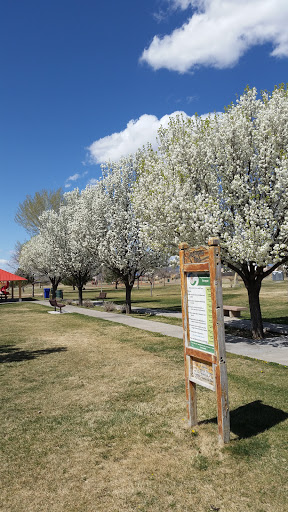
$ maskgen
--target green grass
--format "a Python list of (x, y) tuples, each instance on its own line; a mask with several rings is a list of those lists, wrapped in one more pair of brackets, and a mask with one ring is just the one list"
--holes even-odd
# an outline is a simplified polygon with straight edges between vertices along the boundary
[(50, 315), (44, 306), (26, 303), (0, 306), (2, 331), (0, 351), (1, 395), (1, 422), (0, 509), (6, 512), (103, 512), (165, 511), (173, 510), (205, 512), (216, 510), (223, 512), (283, 512), (286, 508), (288, 400), (287, 367), (230, 355), (227, 359), (231, 416), (231, 443), (220, 449), (217, 441), (216, 406), (214, 393), (198, 386), (198, 405), (199, 425), (191, 431), (186, 420), (182, 341), (76, 314)]
[[(172, 311), (181, 311), (181, 307), (180, 284), (170, 284), (165, 286), (157, 285), (154, 287), (152, 298), (150, 294), (150, 285), (142, 285), (138, 291), (136, 284), (134, 287), (132, 293), (132, 307), (147, 307), (168, 308)], [(107, 292), (107, 300), (120, 305), (125, 304), (125, 288), (123, 284), (120, 285), (117, 290), (111, 285), (103, 284), (103, 292)], [(96, 300), (99, 295), (100, 289), (101, 288), (88, 284), (83, 292), (83, 300)], [(77, 300), (78, 296), (77, 289), (75, 290), (68, 286), (64, 286), (60, 284), (58, 288), (63, 290), (65, 300)], [(39, 289), (37, 285), (37, 289), (35, 286), (35, 294), (36, 298), (43, 298), (43, 288)], [(31, 287), (27, 286), (25, 290), (24, 296), (31, 296)]]
[[(262, 288), (260, 294), (260, 300), (263, 320), (277, 323), (288, 324), (288, 281), (278, 282), (274, 282), (269, 278), (263, 281)], [(180, 285), (170, 285), (168, 286), (157, 286), (153, 291), (153, 295), (151, 298), (149, 287), (138, 290), (135, 288), (132, 293), (132, 308), (142, 307), (145, 308), (165, 309), (174, 312), (181, 312), (181, 292)], [(223, 304), (243, 306), (248, 309), (242, 312), (242, 318), (250, 319), (249, 305), (247, 291), (243, 284), (239, 285), (234, 288), (227, 287), (227, 285), (224, 281), (223, 294)], [(125, 301), (124, 290), (116, 290), (105, 288), (107, 295), (111, 301), (122, 305)], [(172, 319), (168, 322), (176, 325), (181, 325), (181, 320)], [(149, 319), (157, 321), (167, 321), (164, 316), (162, 319), (153, 317)]]
[[(262, 288), (260, 294), (260, 299), (263, 321), (282, 324), (288, 324), (288, 281), (278, 282), (274, 282), (269, 278), (263, 281)], [(137, 297), (135, 304), (133, 301), (133, 307), (146, 307), (158, 309), (165, 309), (172, 312), (181, 312), (181, 290), (179, 285), (171, 285), (169, 286), (156, 288), (153, 293), (153, 298), (154, 302), (148, 302), (151, 301), (148, 290), (133, 290), (133, 297)], [(228, 287), (224, 280), (223, 293), (223, 303), (230, 305), (245, 306), (246, 310), (242, 312), (241, 317), (245, 319), (250, 319), (249, 305), (247, 292), (243, 284), (238, 285), (234, 288)], [(141, 318), (146, 318), (153, 321), (168, 323), (174, 325), (182, 326), (182, 320), (177, 318), (169, 318), (160, 315), (154, 316), (148, 314), (147, 317), (144, 313), (140, 315), (132, 315)], [(120, 301), (115, 300), (116, 303), (120, 303)]]
[[(181, 312), (181, 289), (179, 284), (168, 283), (165, 287), (158, 283), (155, 287), (151, 298), (149, 285), (141, 285), (139, 291), (136, 285), (132, 292), (132, 308), (148, 308), (163, 309), (173, 312)], [(277, 323), (288, 324), (288, 281), (278, 282), (273, 282), (270, 276), (263, 281), (260, 298), (263, 320)], [(235, 288), (231, 288), (228, 280), (224, 277), (223, 284), (223, 304), (243, 306), (248, 309), (242, 312), (242, 317), (248, 319), (250, 318), (249, 306), (247, 292), (243, 284), (238, 284)], [(125, 302), (125, 288), (121, 284), (117, 291), (112, 285), (103, 285), (103, 291), (107, 292), (107, 300), (122, 306)], [(99, 288), (91, 285), (87, 285), (83, 293), (83, 298), (89, 300), (96, 300), (100, 290)], [(69, 300), (78, 299), (77, 290), (73, 291), (72, 287), (64, 286), (60, 285), (59, 288), (64, 290), (64, 299)], [(36, 294), (36, 298), (43, 298), (43, 289), (35, 288)], [(168, 322), (177, 325), (181, 325), (181, 321), (174, 319)], [(31, 294), (31, 290), (27, 286), (24, 296)], [(149, 319), (157, 321), (168, 321), (154, 317)]]
[[(275, 323), (284, 323), (288, 324), (288, 281), (286, 280), (282, 282), (273, 282), (270, 277), (263, 281), (263, 282), (260, 294), (260, 301), (263, 320)], [(250, 318), (249, 305), (247, 292), (243, 284), (233, 289), (223, 288), (223, 304), (244, 306), (248, 309), (242, 312), (242, 318)]]

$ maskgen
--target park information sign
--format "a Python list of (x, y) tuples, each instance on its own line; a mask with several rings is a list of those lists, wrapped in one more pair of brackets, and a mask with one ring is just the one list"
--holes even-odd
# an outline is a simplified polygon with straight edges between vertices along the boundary
[(203, 274), (187, 273), (188, 310), (189, 326), (190, 336), (190, 346), (207, 352), (214, 353), (214, 337), (213, 330), (212, 307), (211, 291), (210, 282), (210, 277)]
[(186, 392), (188, 419), (191, 426), (197, 424), (196, 384), (201, 385), (216, 392), (217, 402), (219, 441), (225, 443), (230, 441), (230, 429), (225, 341), (222, 290), (220, 249), (218, 239), (210, 239), (207, 247), (189, 248), (187, 244), (180, 244), (180, 261), (182, 304), (183, 334), (184, 342)]

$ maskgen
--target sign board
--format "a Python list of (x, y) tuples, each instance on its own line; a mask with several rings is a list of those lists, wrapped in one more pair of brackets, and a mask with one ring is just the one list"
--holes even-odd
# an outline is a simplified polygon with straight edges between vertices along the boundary
[(211, 390), (216, 391), (217, 401), (219, 441), (226, 443), (230, 438), (230, 429), (225, 342), (222, 290), (220, 249), (218, 239), (210, 239), (208, 247), (191, 248), (186, 244), (180, 244), (180, 262), (182, 305), (183, 335), (184, 343), (186, 392), (188, 419), (191, 427), (197, 423), (196, 385), (201, 385)]
[(186, 274), (187, 283), (188, 305), (189, 333), (190, 331), (190, 346), (207, 352), (214, 353), (214, 337), (213, 330), (212, 307), (210, 280), (210, 276), (199, 273), (191, 272)]
[(189, 380), (196, 383), (215, 391), (215, 376), (214, 367), (212, 363), (200, 361), (194, 358), (190, 357), (190, 365)]

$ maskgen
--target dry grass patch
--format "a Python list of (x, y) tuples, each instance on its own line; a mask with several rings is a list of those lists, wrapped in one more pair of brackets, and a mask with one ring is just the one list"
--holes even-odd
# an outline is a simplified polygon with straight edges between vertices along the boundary
[[(1, 411), (1, 507), (6, 512), (40, 512), (169, 511), (206, 512), (217, 510), (224, 512), (282, 512), (285, 508), (285, 497), (287, 449), (284, 445), (287, 423), (284, 411), (288, 411), (286, 369), (278, 366), (236, 357), (229, 357), (228, 365), (231, 409), (235, 409), (233, 443), (221, 450), (217, 443), (217, 426), (213, 420), (216, 410), (213, 393), (199, 387), (199, 418), (203, 423), (193, 432), (187, 427), (185, 405), (182, 341), (75, 314), (49, 315), (46, 308), (38, 305), (17, 304), (0, 306), (1, 325), (5, 325), (0, 355), (1, 359), (2, 404)], [(264, 411), (270, 422), (265, 431), (258, 417)]]

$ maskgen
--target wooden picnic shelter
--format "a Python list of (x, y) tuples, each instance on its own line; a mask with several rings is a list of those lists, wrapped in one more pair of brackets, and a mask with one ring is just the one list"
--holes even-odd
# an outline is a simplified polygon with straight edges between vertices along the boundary
[[(5, 282), (9, 284), (10, 280), (12, 282), (11, 287), (12, 285), (12, 299), (13, 297), (13, 291), (14, 281), (18, 281), (19, 283), (19, 302), (22, 301), (21, 284), (22, 281), (27, 281), (27, 279), (4, 270), (0, 269), (0, 282)], [(3, 293), (4, 297), (6, 294), (6, 300), (7, 298), (7, 294)]]

